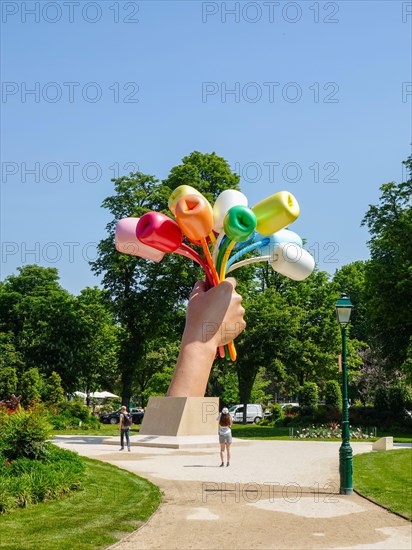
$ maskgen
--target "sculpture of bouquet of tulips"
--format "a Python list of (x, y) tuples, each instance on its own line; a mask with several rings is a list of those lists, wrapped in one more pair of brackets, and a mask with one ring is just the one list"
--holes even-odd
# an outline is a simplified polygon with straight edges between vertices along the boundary
[[(267, 260), (275, 271), (297, 281), (305, 280), (314, 270), (315, 262), (312, 256), (302, 248), (302, 240), (296, 233), (284, 228), (297, 219), (300, 209), (296, 199), (290, 192), (282, 191), (268, 197), (250, 208), (247, 197), (237, 190), (225, 190), (217, 198), (213, 207), (201, 193), (187, 185), (181, 185), (174, 190), (169, 199), (168, 206), (176, 221), (159, 212), (148, 212), (140, 218), (124, 218), (117, 223), (115, 240), (117, 251), (157, 262), (161, 261), (166, 253), (178, 253), (202, 265), (209, 286), (213, 286), (224, 280), (227, 274), (240, 267), (249, 263)], [(236, 360), (236, 351), (232, 341), (225, 349), (219, 350), (221, 357)], [(185, 237), (192, 244), (202, 247), (203, 255), (183, 241)], [(253, 257), (242, 259), (246, 254), (254, 252)]]

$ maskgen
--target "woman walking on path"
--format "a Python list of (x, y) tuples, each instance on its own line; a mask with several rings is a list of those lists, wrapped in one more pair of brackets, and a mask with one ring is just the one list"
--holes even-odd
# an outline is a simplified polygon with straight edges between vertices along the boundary
[(225, 406), (218, 418), (219, 422), (219, 432), (220, 452), (221, 462), (220, 467), (224, 467), (224, 454), (225, 448), (227, 455), (227, 461), (226, 466), (228, 467), (230, 464), (230, 446), (232, 442), (232, 434), (231, 430), (232, 420), (228, 410)]

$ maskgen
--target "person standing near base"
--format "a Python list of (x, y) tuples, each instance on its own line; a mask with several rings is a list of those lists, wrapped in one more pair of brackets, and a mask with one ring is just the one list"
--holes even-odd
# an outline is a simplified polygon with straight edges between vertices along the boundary
[(228, 410), (225, 406), (218, 418), (219, 422), (219, 432), (220, 452), (221, 462), (220, 467), (224, 467), (224, 452), (226, 448), (227, 460), (226, 466), (230, 466), (230, 448), (232, 441), (232, 434), (231, 430), (232, 420)]
[(122, 406), (120, 413), (120, 425), (119, 423), (120, 434), (121, 448), (118, 450), (123, 451), (124, 449), (124, 440), (126, 437), (126, 442), (129, 452), (131, 451), (130, 442), (130, 428), (132, 423), (132, 419), (131, 415), (127, 411), (126, 406)]

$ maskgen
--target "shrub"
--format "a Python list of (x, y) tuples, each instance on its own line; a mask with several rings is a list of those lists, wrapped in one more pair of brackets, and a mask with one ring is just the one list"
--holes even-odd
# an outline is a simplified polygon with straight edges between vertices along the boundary
[(330, 380), (326, 382), (325, 389), (325, 405), (333, 411), (342, 411), (342, 395), (340, 386), (338, 382), (334, 380)]
[(6, 400), (10, 398), (12, 394), (17, 394), (17, 384), (18, 380), (16, 370), (14, 367), (4, 367), (0, 369), (0, 400)]
[(1, 416), (0, 432), (0, 453), (9, 460), (13, 460), (17, 458), (24, 457), (32, 459), (39, 459), (45, 456), (46, 450), (46, 439), (48, 438), (51, 428), (43, 411), (35, 409), (24, 410), (23, 408), (19, 408), (13, 414), (6, 414)]
[(62, 382), (61, 378), (59, 374), (53, 371), (46, 381), (44, 385), (43, 394), (43, 398), (45, 402), (55, 405), (62, 405), (65, 401), (65, 395), (64, 390), (62, 386)]
[(282, 407), (279, 404), (275, 403), (271, 404), (268, 408), (270, 412), (270, 416), (268, 416), (261, 422), (264, 422), (264, 425), (274, 425), (278, 422), (282, 420), (284, 416)]
[(16, 507), (23, 507), (43, 501), (61, 497), (80, 488), (84, 475), (84, 466), (80, 457), (72, 452), (60, 449), (48, 442), (44, 461), (32, 460), (23, 457), (11, 462), (0, 461), (0, 513), (6, 512)]
[(40, 401), (42, 387), (42, 383), (43, 383), (37, 368), (32, 368), (22, 374), (19, 385), (19, 392), (23, 397), (23, 404), (28, 405), (33, 404)]
[(302, 415), (311, 415), (315, 413), (318, 407), (318, 388), (316, 384), (312, 382), (305, 382), (303, 386), (300, 388), (299, 395), (299, 402)]
[(388, 394), (389, 410), (396, 415), (402, 415), (405, 409), (409, 405), (410, 399), (410, 394), (409, 390), (406, 385), (399, 382), (398, 384), (389, 387)]
[(79, 428), (80, 425), (83, 430), (91, 429), (100, 429), (100, 423), (98, 419), (90, 413), (90, 409), (81, 402), (77, 400), (66, 402), (61, 407), (50, 406), (48, 409), (49, 421), (55, 430), (61, 430), (73, 428)]
[(378, 410), (379, 411), (388, 411), (389, 409), (389, 404), (388, 391), (386, 387), (378, 387), (375, 394), (374, 404), (374, 408)]

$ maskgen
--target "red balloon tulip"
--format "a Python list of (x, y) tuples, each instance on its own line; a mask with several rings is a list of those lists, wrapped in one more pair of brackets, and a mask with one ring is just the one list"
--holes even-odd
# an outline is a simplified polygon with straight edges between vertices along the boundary
[(138, 222), (136, 229), (136, 236), (141, 242), (163, 252), (173, 252), (179, 248), (182, 243), (183, 237), (181, 229), (176, 222), (160, 212), (150, 212), (143, 215)]

